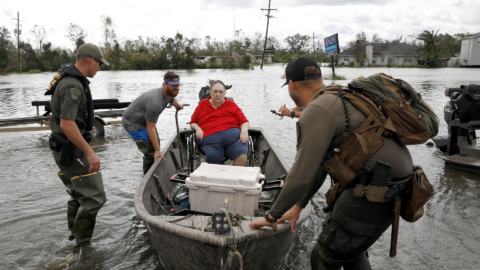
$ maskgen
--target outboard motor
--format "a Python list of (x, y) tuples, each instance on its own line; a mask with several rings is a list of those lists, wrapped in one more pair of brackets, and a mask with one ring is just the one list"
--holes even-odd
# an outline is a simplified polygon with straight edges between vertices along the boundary
[(451, 99), (445, 104), (444, 113), (445, 120), (448, 126), (449, 132), (448, 136), (437, 136), (432, 138), (436, 145), (442, 152), (446, 152), (449, 156), (457, 154), (480, 156), (480, 149), (476, 149), (472, 146), (476, 145), (476, 129), (480, 129), (480, 85), (472, 84), (468, 85), (461, 85), (460, 88), (447, 88), (445, 91), (445, 95)]

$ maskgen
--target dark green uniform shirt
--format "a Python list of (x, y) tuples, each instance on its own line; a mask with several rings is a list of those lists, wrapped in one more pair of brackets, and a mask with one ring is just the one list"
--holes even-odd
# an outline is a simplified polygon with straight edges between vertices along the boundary
[[(51, 100), (51, 107), (52, 113), (55, 117), (68, 119), (74, 121), (76, 120), (82, 123), (86, 123), (87, 119), (87, 99), (84, 88), (79, 79), (71, 76), (67, 76), (60, 81), (57, 86)], [(51, 121), (50, 125), (52, 132), (59, 134), (64, 134), (63, 130), (53, 121)]]
[[(346, 130), (346, 120), (345, 111), (341, 100), (337, 95), (324, 94), (309, 103), (299, 119), (297, 150), (294, 164), (288, 174), (283, 188), (270, 213), (272, 217), (276, 219), (281, 218), (283, 214), (296, 204), (303, 209), (322, 185), (327, 175), (321, 164), (326, 152), (330, 151), (340, 143), (341, 139), (332, 140), (335, 136)], [(384, 138), (384, 144), (380, 148), (366, 164), (372, 169), (378, 160), (391, 164), (390, 177), (396, 177), (407, 176), (412, 170), (413, 164), (411, 156), (406, 146), (401, 145), (392, 138)], [(365, 115), (349, 102), (347, 103), (349, 114), (351, 129), (359, 127), (366, 119)]]

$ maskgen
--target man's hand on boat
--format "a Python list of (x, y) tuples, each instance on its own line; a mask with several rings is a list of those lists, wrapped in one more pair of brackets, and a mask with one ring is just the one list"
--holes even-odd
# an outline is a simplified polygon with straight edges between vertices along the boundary
[(300, 214), (303, 209), (300, 207), (296, 205), (294, 205), (291, 209), (284, 214), (277, 222), (279, 224), (283, 224), (286, 220), (290, 221), (291, 225), (291, 230), (293, 234), (295, 231), (296, 222), (297, 222), (300, 216)]
[[(288, 211), (275, 223), (271, 223), (267, 222), (265, 218), (252, 222), (249, 225), (250, 230), (257, 230), (263, 228), (261, 227), (267, 226), (273, 228), (275, 231), (279, 230), (278, 226), (276, 225), (281, 224), (283, 224), (286, 220), (290, 221), (291, 225), (291, 230), (293, 234), (295, 231), (296, 222), (297, 222), (300, 216), (300, 214), (303, 209), (296, 205), (293, 207)], [(274, 218), (269, 215), (269, 216), (272, 220)]]
[(160, 157), (160, 159), (161, 157), (164, 161), (165, 159), (161, 151), (155, 151), (154, 157), (154, 161), (156, 161), (156, 159)]
[[(277, 225), (278, 222), (274, 223), (271, 223), (267, 221), (263, 216), (262, 218), (256, 221), (250, 223), (249, 226), (250, 230), (258, 230), (265, 226), (273, 228), (276, 231), (280, 230), (279, 229)], [(273, 219), (270, 215), (268, 216), (272, 219)]]

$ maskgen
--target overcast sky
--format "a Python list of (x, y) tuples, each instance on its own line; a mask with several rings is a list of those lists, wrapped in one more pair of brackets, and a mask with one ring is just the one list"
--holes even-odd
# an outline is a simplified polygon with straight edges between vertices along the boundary
[[(138, 1), (126, 0), (108, 1), (104, 0), (60, 1), (26, 1), (20, 0), (12, 1), (2, 0), (0, 7), (0, 25), (8, 28), (12, 33), (16, 26), (16, 18), (19, 11), (22, 28), (22, 39), (34, 40), (31, 30), (35, 24), (54, 30), (46, 40), (58, 46), (74, 47), (65, 36), (67, 26), (71, 23), (77, 24), (87, 29), (88, 37), (86, 41), (101, 44), (101, 35), (100, 16), (109, 15), (116, 25), (116, 33), (119, 38), (135, 39), (140, 35), (144, 37), (163, 36), (172, 37), (178, 32), (189, 38), (203, 38), (208, 35), (219, 40), (233, 37), (233, 28), (242, 29), (245, 36), (250, 36), (255, 32), (266, 32), (266, 12), (260, 9), (268, 7), (268, 0), (210, 0)], [(440, 30), (440, 33), (473, 33), (480, 32), (480, 0), (337, 0), (333, 1), (313, 0), (272, 0), (271, 8), (279, 11), (271, 11), (275, 18), (270, 19), (269, 36), (273, 35), (282, 41), (286, 37), (297, 33), (316, 36), (322, 38), (338, 32), (341, 47), (354, 38), (356, 33), (364, 31), (369, 39), (376, 33), (384, 39), (393, 39), (397, 35), (406, 36), (426, 30)]]

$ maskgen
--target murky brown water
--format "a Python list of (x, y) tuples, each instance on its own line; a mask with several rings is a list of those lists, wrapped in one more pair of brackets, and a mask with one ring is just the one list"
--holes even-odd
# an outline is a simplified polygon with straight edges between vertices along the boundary
[[(66, 204), (68, 196), (61, 182), (56, 175), (58, 171), (48, 147), (48, 132), (0, 133), (0, 269), (162, 269), (143, 223), (136, 216), (133, 206), (134, 191), (142, 176), (142, 155), (121, 126), (106, 127), (106, 138), (95, 139), (91, 144), (102, 162), (102, 171), (108, 201), (99, 213), (93, 241), (95, 253), (79, 259), (72, 255), (74, 243), (67, 241)], [(390, 230), (386, 232), (369, 250), (371, 265), (376, 269), (477, 269), (480, 262), (480, 177), (476, 174), (443, 166), (446, 157), (436, 148), (419, 145), (409, 147), (415, 163), (422, 165), (437, 192), (427, 205), (425, 217), (412, 225), (401, 221), (398, 254), (395, 258), (389, 258)], [(183, 83), (178, 99), (183, 103), (198, 104), (198, 90), (209, 79), (221, 79), (234, 86), (228, 92), (244, 111), (252, 126), (261, 126), (272, 138), (281, 154), (291, 165), (295, 155), (295, 121), (287, 117), (280, 121), (268, 112), (282, 105), (293, 106), (286, 88), (280, 88), (283, 82), (279, 77), (285, 69), (280, 66), (273, 66), (258, 70), (179, 70)], [(447, 100), (443, 93), (444, 88), (470, 83), (480, 84), (480, 69), (353, 69), (343, 68), (336, 71), (349, 79), (382, 71), (410, 82), (435, 110), (441, 119), (440, 134), (447, 134), (447, 128), (443, 118), (443, 107)], [(35, 115), (35, 109), (30, 102), (34, 100), (47, 100), (43, 93), (54, 73), (0, 76), (0, 119)], [(159, 86), (165, 71), (124, 71), (120, 72), (100, 72), (92, 81), (93, 98), (117, 98), (121, 101), (131, 101), (141, 93)], [(283, 264), (281, 269), (309, 269), (308, 255), (319, 233), (324, 216), (321, 210), (328, 185), (324, 185), (312, 201), (315, 212), (302, 226)], [(157, 126), (163, 146), (175, 132), (174, 109), (169, 109), (162, 114)], [(194, 110), (192, 106), (179, 113), (181, 127), (185, 126)], [(324, 75), (332, 72), (327, 68), (322, 68)]]

